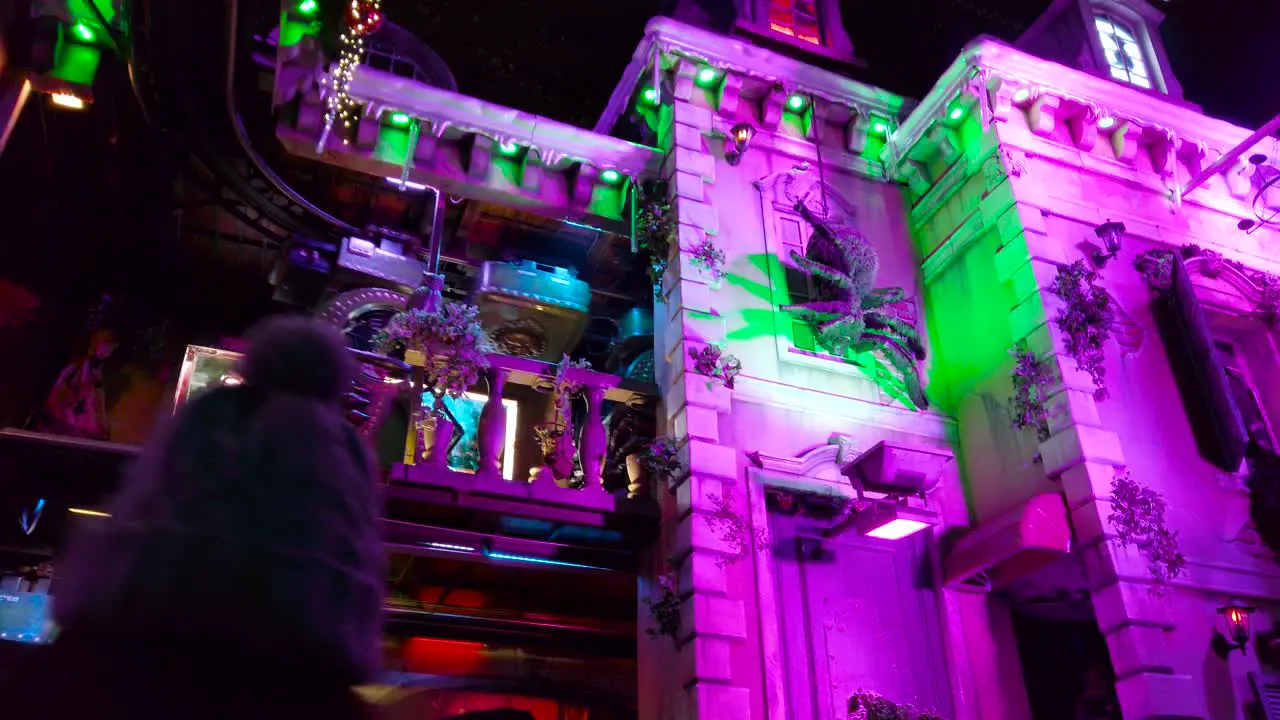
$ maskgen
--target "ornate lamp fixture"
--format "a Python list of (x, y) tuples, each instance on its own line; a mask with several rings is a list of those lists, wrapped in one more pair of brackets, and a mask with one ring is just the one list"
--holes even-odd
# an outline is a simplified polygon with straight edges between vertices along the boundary
[[(902, 539), (937, 524), (939, 520), (937, 514), (908, 506), (907, 498), (914, 496), (922, 498), (938, 484), (944, 469), (953, 461), (950, 453), (928, 448), (919, 448), (882, 441), (842, 467), (841, 472), (849, 481), (857, 497), (850, 505), (849, 514), (823, 533), (825, 538), (836, 537), (852, 527), (860, 534), (886, 540)], [(868, 499), (865, 492), (881, 494), (882, 498)]]
[(726, 139), (725, 154), (725, 160), (732, 166), (736, 166), (747, 149), (755, 133), (754, 127), (746, 122), (734, 125)]
[(1125, 225), (1121, 222), (1108, 221), (1095, 228), (1095, 234), (1103, 243), (1105, 250), (1095, 250), (1092, 256), (1093, 263), (1099, 268), (1104, 268), (1108, 261), (1116, 257), (1121, 249), (1123, 235), (1127, 232)]
[(1249, 622), (1249, 615), (1256, 609), (1234, 600), (1222, 607), (1218, 608), (1217, 612), (1224, 616), (1226, 628), (1225, 636), (1219, 632), (1215, 640), (1221, 639), (1219, 644), (1225, 645), (1224, 657), (1232, 650), (1239, 649), (1243, 653), (1250, 639), (1251, 634)]

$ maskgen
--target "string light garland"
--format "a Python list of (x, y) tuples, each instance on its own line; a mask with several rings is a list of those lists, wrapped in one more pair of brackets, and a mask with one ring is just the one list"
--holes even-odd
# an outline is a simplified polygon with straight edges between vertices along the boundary
[[(350, 84), (356, 68), (360, 65), (365, 52), (365, 38), (374, 33), (381, 27), (384, 17), (381, 10), (381, 0), (351, 0), (345, 15), (346, 27), (339, 39), (338, 61), (330, 77), (331, 86), (326, 101), (325, 125), (318, 149), (322, 151), (335, 123), (340, 121), (344, 128), (350, 128), (356, 118), (355, 108), (357, 104), (349, 94)], [(344, 133), (343, 144), (349, 144), (349, 134)]]

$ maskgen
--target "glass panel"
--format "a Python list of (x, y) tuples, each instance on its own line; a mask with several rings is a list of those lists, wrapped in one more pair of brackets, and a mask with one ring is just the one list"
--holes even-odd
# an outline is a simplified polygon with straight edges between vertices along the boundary
[(770, 0), (768, 7), (768, 16), (770, 28), (774, 31), (816, 44), (821, 44), (821, 31), (816, 0)]
[(1111, 77), (1144, 88), (1151, 88), (1145, 54), (1136, 39), (1136, 34), (1127, 26), (1105, 15), (1099, 15), (1094, 17), (1099, 39), (1108, 63)]

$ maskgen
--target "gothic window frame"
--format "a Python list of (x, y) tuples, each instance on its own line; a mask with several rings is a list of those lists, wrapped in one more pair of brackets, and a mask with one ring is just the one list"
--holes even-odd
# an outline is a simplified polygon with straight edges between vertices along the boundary
[(1155, 89), (1157, 69), (1152, 61), (1141, 32), (1123, 18), (1105, 10), (1095, 9), (1093, 16), (1093, 29), (1103, 50), (1105, 67), (1112, 79), (1144, 89)]
[[(1086, 34), (1097, 64), (1099, 75), (1140, 91), (1158, 93), (1182, 100), (1182, 89), (1168, 72), (1169, 63), (1158, 33), (1152, 30), (1163, 18), (1163, 14), (1143, 0), (1079, 0), (1087, 30)], [(1112, 71), (1112, 64), (1098, 24), (1098, 18), (1103, 18), (1128, 31), (1137, 47), (1142, 62), (1146, 69), (1150, 87), (1144, 87), (1125, 78), (1117, 77)]]
[[(824, 31), (825, 27), (821, 4), (818, 0), (765, 0), (766, 16), (763, 20), (769, 24), (770, 30), (815, 45), (826, 45), (826, 40)], [(789, 20), (784, 21), (778, 18), (777, 13), (789, 16)], [(812, 32), (806, 32), (806, 28), (812, 28)], [(809, 7), (800, 7), (805, 4)]]
[(749, 0), (745, 5), (744, 11), (740, 13), (737, 28), (750, 34), (784, 43), (798, 49), (848, 63), (856, 63), (853, 45), (843, 24), (838, 0), (813, 0), (819, 32), (819, 42), (811, 42), (771, 28), (769, 9), (775, 0)]
[[(881, 388), (874, 370), (865, 366), (851, 352), (840, 357), (811, 342), (813, 331), (781, 307), (808, 299), (813, 291), (810, 280), (796, 269), (790, 251), (805, 252), (812, 228), (795, 208), (796, 201), (804, 196), (808, 208), (820, 217), (830, 214), (852, 218), (856, 215), (855, 206), (829, 183), (816, 178), (816, 173), (807, 173), (799, 178), (788, 178), (785, 172), (769, 176), (757, 183), (765, 226), (765, 241), (768, 266), (768, 287), (774, 322), (773, 335), (780, 371), (816, 370), (847, 378), (850, 384), (839, 392), (880, 406), (900, 408), (903, 402)], [(924, 333), (918, 288), (913, 288), (902, 304), (910, 322)], [(819, 193), (814, 192), (820, 186), (825, 192), (825, 209)], [(793, 288), (792, 283), (804, 281), (804, 287)]]

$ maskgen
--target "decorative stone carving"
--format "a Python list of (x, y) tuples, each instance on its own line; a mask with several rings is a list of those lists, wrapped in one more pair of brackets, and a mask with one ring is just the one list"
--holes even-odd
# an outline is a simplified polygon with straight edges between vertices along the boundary
[(986, 192), (989, 193), (1001, 184), (1007, 179), (1006, 171), (1002, 162), (1002, 155), (999, 153), (992, 153), (986, 160), (983, 165), (984, 184)]
[(1144, 130), (1142, 126), (1132, 121), (1125, 121), (1111, 134), (1111, 143), (1117, 160), (1127, 163), (1132, 163), (1136, 158), (1141, 147), (1141, 141)]
[(1051, 135), (1056, 127), (1057, 117), (1062, 101), (1056, 96), (1046, 94), (1037, 98), (1028, 111), (1027, 116), (1029, 126), (1034, 134), (1044, 137)]
[(1145, 337), (1145, 329), (1117, 302), (1113, 299), (1113, 306), (1115, 310), (1114, 319), (1112, 325), (1112, 332), (1121, 348), (1121, 355), (1126, 357), (1136, 354), (1142, 347)]
[(841, 222), (851, 222), (857, 219), (856, 208), (843, 194), (821, 179), (808, 162), (803, 162), (788, 170), (765, 176), (754, 183), (758, 190), (771, 196), (774, 204), (791, 210), (801, 203), (816, 218), (827, 219), (833, 217), (833, 211), (837, 211)]

